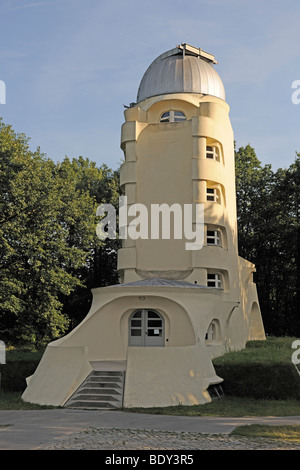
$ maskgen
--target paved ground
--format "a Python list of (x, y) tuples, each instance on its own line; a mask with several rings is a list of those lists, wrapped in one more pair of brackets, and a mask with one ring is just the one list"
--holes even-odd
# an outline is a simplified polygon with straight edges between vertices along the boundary
[(285, 444), (274, 440), (235, 438), (228, 435), (237, 426), (244, 424), (253, 424), (257, 423), (278, 425), (283, 424), (300, 424), (300, 416), (283, 418), (272, 417), (268, 418), (223, 418), (201, 417), (183, 417), (154, 415), (130, 413), (119, 411), (95, 411), (55, 409), (49, 410), (0, 411), (0, 450), (37, 450), (41, 449), (54, 450), (154, 450), (191, 450), (195, 449), (204, 450), (240, 450), (273, 449), (300, 450), (300, 444)]

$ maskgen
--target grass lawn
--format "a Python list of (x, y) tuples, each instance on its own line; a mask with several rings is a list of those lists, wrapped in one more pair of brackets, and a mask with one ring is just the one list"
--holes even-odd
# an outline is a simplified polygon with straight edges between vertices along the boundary
[[(151, 408), (137, 408), (123, 409), (124, 412), (130, 412), (167, 415), (182, 416), (242, 417), (251, 416), (293, 416), (300, 415), (300, 400), (257, 400), (248, 398), (228, 397), (214, 400), (210, 403), (203, 405), (186, 406), (182, 405), (165, 407)], [(6, 392), (2, 391), (0, 394), (0, 410), (19, 410), (42, 409), (51, 409), (51, 406), (42, 406), (25, 402), (21, 398), (22, 393), (18, 392)]]
[(21, 398), (22, 393), (18, 392), (7, 392), (1, 391), (0, 394), (0, 410), (27, 410), (46, 409), (50, 409), (54, 407), (48, 406), (41, 406), (34, 404), (24, 402)]
[(215, 400), (210, 403), (203, 405), (186, 406), (182, 405), (166, 407), (152, 408), (137, 408), (125, 409), (125, 411), (132, 412), (167, 415), (186, 416), (238, 417), (257, 416), (293, 416), (300, 415), (300, 400), (256, 400), (248, 398), (228, 397), (225, 397)]
[(300, 426), (296, 425), (273, 426), (263, 425), (258, 425), (254, 424), (250, 425), (240, 426), (233, 430), (230, 435), (233, 436), (239, 436), (251, 438), (259, 437), (268, 438), (278, 439), (286, 441), (291, 441), (296, 443), (300, 442)]

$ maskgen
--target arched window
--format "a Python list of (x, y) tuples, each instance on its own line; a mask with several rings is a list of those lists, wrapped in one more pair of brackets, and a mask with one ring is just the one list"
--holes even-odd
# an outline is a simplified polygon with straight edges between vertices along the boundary
[(186, 117), (183, 112), (179, 111), (170, 110), (170, 111), (163, 113), (163, 114), (160, 119), (160, 122), (178, 122), (186, 120)]
[(215, 322), (211, 322), (206, 333), (206, 337), (205, 338), (206, 340), (211, 342), (216, 340), (216, 326)]
[(215, 319), (213, 320), (212, 320), (208, 327), (205, 337), (206, 344), (215, 344), (219, 342), (220, 342), (221, 338), (220, 324), (219, 320)]

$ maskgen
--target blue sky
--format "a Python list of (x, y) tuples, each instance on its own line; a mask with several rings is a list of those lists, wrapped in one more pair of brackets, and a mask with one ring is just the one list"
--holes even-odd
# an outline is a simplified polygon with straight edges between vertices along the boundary
[(263, 164), (271, 164), (273, 169), (289, 166), (294, 160), (296, 151), (300, 151), (300, 106), (292, 103), (292, 82), (300, 79), (300, 35), (299, 31), (300, 3), (296, 0), (279, 1), (275, 0), (191, 0), (187, 2), (176, 0), (109, 0), (0, 0), (0, 79), (6, 83), (6, 104), (0, 104), (0, 116), (18, 132), (24, 132), (31, 140), (31, 149), (38, 147), (55, 161), (62, 160), (66, 154), (70, 159), (81, 155), (99, 164), (105, 163), (112, 168), (117, 168), (123, 156), (120, 147), (120, 129), (123, 122), (123, 105), (135, 101), (139, 84), (146, 69), (157, 56), (183, 42), (189, 43), (215, 55), (219, 63), (216, 68), (224, 84), (237, 147), (251, 144)]

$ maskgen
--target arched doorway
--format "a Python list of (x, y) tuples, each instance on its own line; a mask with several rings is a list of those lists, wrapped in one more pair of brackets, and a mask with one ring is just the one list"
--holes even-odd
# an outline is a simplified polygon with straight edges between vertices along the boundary
[(165, 346), (165, 335), (164, 320), (162, 316), (157, 312), (151, 309), (141, 309), (134, 312), (131, 316), (129, 322), (129, 346), (143, 346), (147, 347), (158, 346)]

